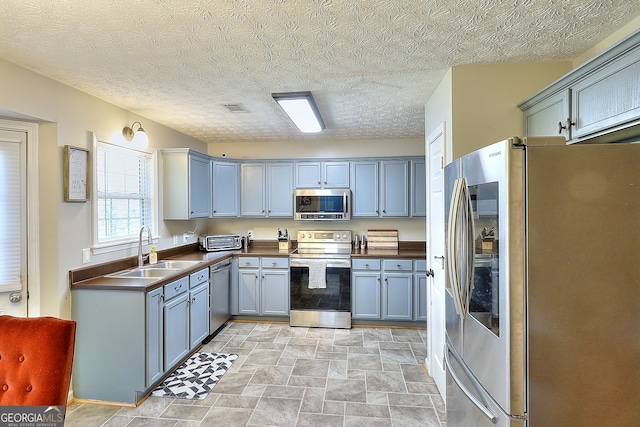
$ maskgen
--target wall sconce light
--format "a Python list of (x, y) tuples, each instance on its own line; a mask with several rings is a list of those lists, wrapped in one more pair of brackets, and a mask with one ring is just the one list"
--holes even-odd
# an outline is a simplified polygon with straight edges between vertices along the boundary
[(303, 92), (271, 93), (273, 98), (299, 129), (302, 133), (313, 133), (322, 131), (325, 127), (325, 125), (311, 93), (312, 92)]
[[(122, 135), (126, 141), (131, 142), (137, 147), (142, 148), (146, 147), (148, 144), (148, 137), (140, 122), (136, 121), (129, 127), (124, 127), (122, 131)], [(135, 131), (134, 127), (137, 123), (139, 127)]]

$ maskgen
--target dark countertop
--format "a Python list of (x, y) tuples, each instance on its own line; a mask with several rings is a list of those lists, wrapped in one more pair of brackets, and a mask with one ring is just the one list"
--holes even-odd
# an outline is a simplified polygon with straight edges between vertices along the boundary
[[(249, 256), (262, 257), (288, 257), (291, 252), (295, 250), (295, 245), (287, 251), (280, 251), (276, 242), (258, 242), (254, 243), (246, 250), (211, 252), (205, 252), (198, 249), (197, 244), (184, 247), (180, 250), (172, 249), (159, 252), (158, 256), (159, 260), (186, 260), (199, 261), (200, 263), (188, 268), (183, 269), (171, 275), (161, 278), (154, 279), (146, 278), (120, 278), (108, 277), (107, 275), (136, 266), (136, 257), (116, 262), (112, 262), (69, 271), (69, 283), (72, 290), (84, 289), (101, 290), (140, 291), (144, 292), (152, 290), (206, 267), (233, 257), (245, 257)], [(408, 242), (404, 245), (402, 241), (398, 250), (355, 250), (351, 253), (352, 258), (388, 258), (425, 259), (426, 255), (424, 242)]]

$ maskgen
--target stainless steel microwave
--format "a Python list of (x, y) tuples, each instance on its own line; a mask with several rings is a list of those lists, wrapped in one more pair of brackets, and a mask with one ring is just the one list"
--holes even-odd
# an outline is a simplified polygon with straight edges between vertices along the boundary
[(294, 198), (295, 214), (294, 219), (303, 221), (308, 220), (349, 220), (351, 217), (351, 190), (347, 188), (341, 189), (298, 189), (294, 190)]
[(234, 234), (232, 235), (204, 235), (199, 238), (200, 249), (206, 251), (213, 251), (234, 250), (242, 248), (242, 243), (240, 235)]

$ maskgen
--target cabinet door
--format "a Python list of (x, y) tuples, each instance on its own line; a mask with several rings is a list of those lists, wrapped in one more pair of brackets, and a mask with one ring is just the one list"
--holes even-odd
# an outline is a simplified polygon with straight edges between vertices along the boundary
[(378, 161), (363, 161), (361, 162), (353, 162), (351, 170), (352, 210), (352, 217), (379, 217), (378, 206)]
[(189, 331), (189, 293), (185, 292), (165, 303), (164, 308), (164, 368), (166, 372), (187, 356), (190, 350)]
[(189, 194), (190, 216), (192, 218), (210, 217), (212, 209), (212, 186), (211, 163), (210, 158), (200, 156), (193, 154), (189, 154)]
[(240, 269), (238, 275), (238, 314), (259, 315), (260, 313), (259, 307), (260, 301), (260, 290), (259, 269)]
[(411, 217), (426, 217), (426, 166), (424, 160), (413, 160), (410, 162), (411, 170)]
[(349, 167), (349, 162), (326, 162), (322, 164), (322, 184), (323, 188), (349, 188), (349, 176), (350, 172)]
[(409, 176), (408, 171), (408, 161), (403, 160), (380, 161), (380, 217), (404, 217), (408, 216), (409, 207), (408, 198), (409, 191), (408, 180)]
[(266, 213), (265, 204), (265, 163), (248, 163), (241, 165), (241, 216), (255, 216), (264, 217)]
[(295, 165), (295, 188), (321, 188), (322, 184), (322, 179), (321, 162), (297, 162)]
[(261, 284), (261, 314), (266, 315), (280, 315), (285, 316), (289, 315), (289, 274), (288, 270), (262, 269)]
[(380, 286), (380, 273), (376, 272), (354, 272), (352, 275), (352, 317), (362, 319), (381, 319)]
[(573, 139), (582, 137), (636, 119), (640, 116), (640, 49), (632, 53), (612, 62), (601, 69), (573, 85), (571, 89), (572, 105), (572, 121), (575, 123), (572, 134)]
[(294, 186), (293, 179), (293, 163), (269, 163), (267, 167), (268, 173), (268, 208), (267, 215), (270, 217), (282, 217), (293, 218), (293, 190)]
[(190, 291), (190, 349), (193, 349), (199, 345), (209, 334), (209, 282), (205, 282)]
[(402, 320), (412, 320), (412, 273), (387, 273), (384, 278), (383, 289), (383, 319)]
[[(562, 135), (567, 139), (571, 139), (570, 129), (567, 129), (567, 121), (570, 116), (569, 101), (569, 90), (564, 90), (536, 104), (524, 111), (524, 128), (525, 136), (555, 136)], [(562, 128), (558, 127), (560, 123)]]
[(148, 387), (161, 378), (164, 374), (163, 355), (163, 289), (162, 287), (146, 293), (146, 309), (147, 313), (146, 322), (146, 365), (147, 369), (146, 376), (146, 386)]
[(427, 278), (426, 273), (415, 273), (414, 276), (414, 316), (414, 320), (419, 321), (427, 321)]
[(215, 217), (237, 217), (239, 214), (239, 164), (235, 163), (213, 161), (213, 211), (212, 215)]

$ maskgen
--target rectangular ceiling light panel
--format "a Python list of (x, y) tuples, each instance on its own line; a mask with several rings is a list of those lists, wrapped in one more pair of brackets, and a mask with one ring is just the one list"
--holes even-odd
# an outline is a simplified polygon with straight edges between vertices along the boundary
[(289, 93), (271, 93), (274, 99), (299, 129), (301, 132), (310, 133), (319, 132), (323, 130), (325, 126), (321, 116), (312, 96), (311, 92), (293, 92)]

